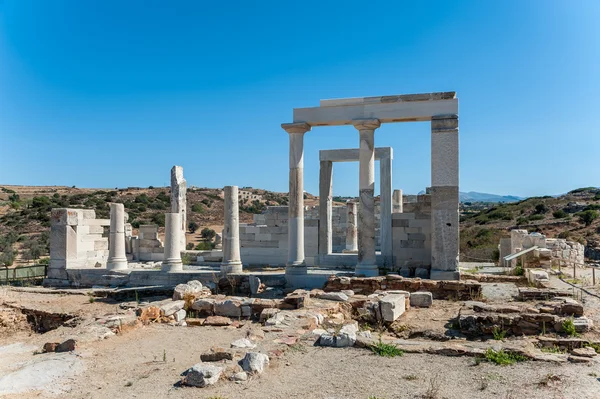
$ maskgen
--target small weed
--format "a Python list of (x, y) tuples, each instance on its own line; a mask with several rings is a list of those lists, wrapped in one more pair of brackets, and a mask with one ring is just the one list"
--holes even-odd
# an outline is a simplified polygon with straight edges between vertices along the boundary
[(516, 276), (524, 276), (525, 272), (524, 268), (522, 266), (518, 265), (514, 268), (513, 273)]
[(525, 361), (528, 359), (521, 355), (503, 351), (505, 350), (496, 351), (490, 348), (490, 349), (486, 350), (485, 355), (485, 359), (490, 362), (494, 363), (498, 365), (511, 365), (517, 362)]
[(505, 337), (507, 333), (507, 330), (500, 329), (497, 327), (495, 327), (492, 332), (493, 334), (494, 340), (503, 340)]
[(550, 373), (545, 376), (538, 382), (538, 386), (545, 387), (549, 387), (555, 385), (557, 385), (561, 380), (560, 376), (558, 376)]
[(402, 378), (408, 381), (413, 381), (418, 379), (418, 377), (416, 375), (412, 374), (404, 376)]
[(597, 352), (595, 353), (600, 353), (600, 345), (599, 343), (595, 343), (589, 342), (585, 344), (584, 343), (584, 347), (591, 347)]
[(393, 344), (382, 343), (381, 338), (377, 344), (371, 346), (371, 350), (378, 355), (384, 357), (390, 357), (403, 356), (404, 352), (395, 345)]
[(381, 398), (376, 396), (371, 395), (370, 394), (369, 399), (383, 399), (385, 398)]
[(90, 304), (95, 302), (95, 298), (94, 297), (90, 295), (88, 299), (88, 300)]
[(565, 333), (566, 334), (571, 337), (576, 337), (580, 335), (576, 332), (575, 326), (572, 319), (568, 319), (564, 320), (562, 324), (562, 328)]
[(598, 374), (594, 372), (591, 372), (587, 374), (589, 375), (587, 376), (596, 377), (594, 378), (598, 377)]
[(165, 362), (167, 361), (166, 359), (166, 349), (163, 349), (163, 362), (167, 363)]
[(289, 346), (289, 350), (292, 352), (302, 353), (306, 353), (307, 351), (305, 347), (301, 344), (297, 343), (294, 344)]
[(131, 387), (133, 384), (133, 382), (129, 381), (125, 384), (125, 387)]
[(562, 354), (566, 353), (566, 351), (555, 345), (552, 347), (542, 347), (540, 350), (545, 353), (551, 353)]
[(440, 398), (441, 381), (439, 379), (439, 375), (435, 375), (429, 379), (429, 384), (428, 388), (424, 394), (422, 395), (422, 399), (436, 399)]
[(474, 356), (474, 361), (473, 365), (476, 366), (480, 365), (482, 360), (484, 359), (482, 357), (476, 356), (475, 358)]
[(135, 296), (136, 304), (139, 305), (140, 303), (139, 295), (137, 289), (135, 292)]

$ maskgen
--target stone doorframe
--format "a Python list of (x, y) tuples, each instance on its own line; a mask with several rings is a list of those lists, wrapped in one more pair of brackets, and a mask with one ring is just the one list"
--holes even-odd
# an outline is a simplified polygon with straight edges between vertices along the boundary
[[(327, 255), (332, 253), (332, 217), (333, 189), (332, 181), (333, 175), (333, 162), (358, 162), (360, 149), (356, 149), (345, 149), (323, 150), (319, 151), (320, 167), (319, 196), (319, 255)], [(380, 222), (381, 254), (383, 258), (384, 265), (391, 267), (393, 263), (392, 238), (392, 171), (393, 149), (389, 147), (375, 148), (375, 161), (380, 160)]]
[(358, 233), (358, 263), (355, 271), (356, 275), (378, 276), (375, 254), (374, 237), (374, 163), (375, 157), (374, 132), (382, 123), (427, 121), (431, 122), (431, 166), (432, 236), (431, 279), (459, 279), (458, 263), (459, 247), (459, 190), (458, 103), (455, 92), (440, 92), (419, 94), (325, 100), (320, 100), (320, 107), (298, 108), (293, 109), (293, 122), (282, 124), (282, 128), (289, 134), (290, 151), (289, 156), (289, 243), (286, 276), (304, 275), (308, 272), (304, 257), (304, 178), (303, 174), (304, 136), (312, 127), (325, 126), (353, 125), (359, 132), (360, 205), (359, 218), (362, 226)]

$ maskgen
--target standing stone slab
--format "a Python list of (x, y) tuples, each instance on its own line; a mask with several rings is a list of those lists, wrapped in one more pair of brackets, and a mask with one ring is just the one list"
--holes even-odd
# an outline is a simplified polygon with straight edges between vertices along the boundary
[(319, 195), (319, 247), (318, 251), (320, 255), (326, 255), (332, 253), (332, 204), (333, 200), (332, 181), (333, 163), (330, 161), (320, 161), (320, 168)]
[(403, 213), (403, 193), (401, 189), (397, 189), (393, 191), (392, 202), (392, 212), (395, 213)]
[(386, 295), (379, 300), (379, 306), (381, 314), (383, 320), (387, 322), (392, 322), (399, 318), (406, 310), (406, 305), (405, 296), (401, 294), (393, 294), (391, 295)]
[(346, 239), (346, 252), (357, 252), (358, 250), (357, 230), (358, 212), (358, 204), (353, 201), (347, 201), (347, 216)]

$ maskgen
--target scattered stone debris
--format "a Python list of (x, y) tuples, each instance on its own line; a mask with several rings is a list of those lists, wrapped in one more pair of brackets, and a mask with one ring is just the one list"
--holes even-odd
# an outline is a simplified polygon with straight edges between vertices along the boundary
[(193, 296), (194, 298), (198, 298), (211, 295), (210, 289), (204, 287), (200, 281), (196, 280), (192, 280), (184, 284), (180, 284), (175, 287), (173, 295), (173, 301), (186, 299), (186, 295)]
[(251, 373), (261, 374), (270, 361), (269, 357), (267, 355), (257, 352), (248, 352), (242, 360), (241, 365), (244, 371)]
[(232, 342), (231, 345), (232, 348), (245, 348), (252, 349), (256, 348), (256, 345), (249, 340), (250, 339), (243, 338)]
[(213, 385), (218, 381), (224, 369), (210, 364), (198, 363), (187, 370), (181, 384), (185, 385), (197, 387), (204, 387), (208, 386)]
[(74, 351), (77, 347), (77, 342), (73, 339), (69, 339), (61, 343), (48, 343), (44, 344), (42, 352), (46, 353), (51, 352), (58, 352), (56, 353), (65, 352), (69, 352)]

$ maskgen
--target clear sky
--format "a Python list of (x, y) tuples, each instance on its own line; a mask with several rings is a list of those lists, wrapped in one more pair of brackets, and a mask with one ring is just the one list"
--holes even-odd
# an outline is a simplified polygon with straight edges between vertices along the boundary
[[(400, 1), (304, 1), (82, 0), (0, 0), (0, 184), (59, 185), (86, 187), (166, 186), (172, 164), (183, 165), (188, 184), (202, 187), (251, 186), (277, 191), (288, 190), (288, 137), (279, 124), (292, 121), (292, 107), (318, 106), (319, 99), (448, 91), (456, 91), (460, 104), (460, 190), (525, 196), (557, 194), (582, 186), (600, 186), (600, 0)], [(394, 147), (394, 187), (413, 194), (430, 185), (430, 132), (428, 123), (387, 124), (376, 131), (375, 145)], [(352, 127), (316, 128), (305, 136), (305, 190), (318, 193), (319, 149), (359, 147), (359, 133)], [(334, 195), (358, 195), (358, 163), (334, 166)]]

